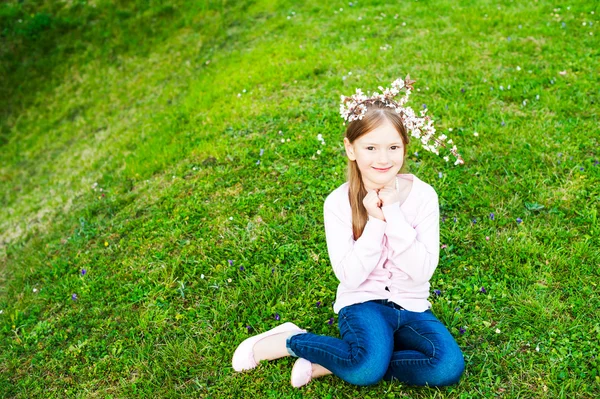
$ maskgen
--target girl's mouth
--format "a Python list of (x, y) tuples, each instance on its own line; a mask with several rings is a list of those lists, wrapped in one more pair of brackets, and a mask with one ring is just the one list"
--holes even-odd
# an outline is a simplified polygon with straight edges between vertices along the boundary
[(381, 172), (386, 172), (390, 170), (391, 169), (391, 165), (390, 167), (384, 169), (374, 168), (376, 171)]

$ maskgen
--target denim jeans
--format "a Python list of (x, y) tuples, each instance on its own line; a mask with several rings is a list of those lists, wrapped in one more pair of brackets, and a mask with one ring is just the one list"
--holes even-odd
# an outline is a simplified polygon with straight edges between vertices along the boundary
[(386, 300), (377, 300), (346, 306), (339, 311), (339, 328), (342, 339), (308, 333), (299, 333), (288, 338), (286, 344), (288, 351), (292, 356), (305, 358), (311, 362), (321, 365), (346, 382), (357, 385), (370, 385), (378, 383), (381, 379), (388, 380), (394, 379), (409, 385), (432, 386), (452, 385), (458, 382), (464, 369), (464, 359), (461, 351), (451, 334), (430, 310), (419, 312), (408, 311)]

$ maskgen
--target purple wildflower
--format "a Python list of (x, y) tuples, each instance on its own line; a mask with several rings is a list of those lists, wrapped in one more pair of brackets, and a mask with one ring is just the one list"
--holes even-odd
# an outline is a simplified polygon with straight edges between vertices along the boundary
[(456, 312), (460, 311), (460, 307), (457, 307), (453, 310)]
[(228, 262), (230, 266), (233, 266), (233, 263), (234, 261), (230, 259), (229, 258)]
[(246, 328), (249, 333), (252, 329), (253, 328), (249, 325), (247, 325)]
[(494, 213), (490, 213), (489, 217), (492, 221), (495, 220), (495, 215)]
[(434, 294), (437, 296), (440, 296), (441, 295), (441, 291), (439, 289), (435, 289), (437, 290), (434, 290)]
[(321, 301), (318, 301), (316, 304), (317, 309), (318, 308), (321, 307)]
[(260, 165), (261, 161), (259, 160), (257, 160), (256, 165)]
[(595, 159), (594, 166), (597, 166), (600, 162), (600, 161), (596, 160)]
[(271, 271), (272, 274), (274, 274), (275, 270), (275, 268), (272, 268)]
[(464, 93), (465, 93), (465, 89), (463, 88), (461, 88), (461, 92)]
[(333, 324), (334, 320), (333, 316), (332, 318), (329, 319), (328, 324), (331, 325)]
[(480, 292), (485, 294), (487, 292), (485, 288), (486, 287), (481, 287), (480, 290)]
[(75, 301), (78, 299), (77, 294), (73, 293), (71, 297), (72, 300)]
[(516, 221), (518, 224), (522, 223), (522, 219), (521, 218), (517, 218)]
[(446, 221), (446, 217), (444, 216), (442, 216), (442, 222), (444, 223)]
[(511, 41), (511, 37), (509, 35), (507, 38), (507, 41)]
[(457, 221), (457, 217), (453, 217), (455, 218), (453, 219), (456, 224)]
[(426, 104), (422, 104), (423, 109), (426, 109), (427, 108)]
[(467, 331), (462, 327), (459, 328), (459, 333), (462, 335)]
[(242, 266), (240, 266), (239, 270), (242, 271), (244, 271), (246, 269)]
[(440, 179), (443, 177), (443, 173), (441, 172), (440, 173), (439, 171), (438, 176)]
[(505, 126), (505, 122), (503, 121), (501, 121), (501, 126)]
[(275, 313), (274, 317), (276, 321), (279, 321), (280, 319), (280, 315), (277, 313)]
[(87, 270), (86, 269), (82, 269), (81, 272), (81, 274), (82, 276), (86, 274), (87, 272)]
[(584, 167), (580, 167), (580, 171), (584, 171)]
[(477, 223), (477, 219), (475, 218), (473, 218), (472, 221), (473, 224), (476, 224)]

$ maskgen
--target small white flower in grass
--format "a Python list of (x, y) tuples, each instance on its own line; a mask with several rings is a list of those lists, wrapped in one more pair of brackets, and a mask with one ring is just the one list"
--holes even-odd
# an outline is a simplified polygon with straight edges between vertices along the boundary
[(517, 66), (516, 69), (517, 71), (521, 71), (521, 67), (519, 66)]
[(593, 32), (589, 32), (590, 37), (592, 34), (593, 36)]
[(406, 22), (404, 22), (403, 21), (402, 26), (406, 26)]
[(563, 71), (559, 71), (559, 73), (562, 77), (563, 76), (567, 75), (567, 71), (565, 70)]
[(444, 156), (443, 158), (445, 162), (449, 162), (449, 156)]
[(290, 138), (289, 138), (285, 141), (290, 142)]
[(440, 179), (443, 177), (443, 173), (441, 172), (440, 173), (439, 171), (438, 176)]
[(317, 150), (317, 155), (320, 155), (321, 154), (321, 150)]
[(240, 94), (239, 92), (237, 95), (238, 98), (242, 96), (241, 92)]
[(586, 22), (583, 22), (582, 25), (585, 26), (586, 26)]
[(3, 314), (3, 310), (0, 310), (0, 314)]
[(350, 71), (349, 70), (348, 75), (352, 75), (352, 72)]
[(502, 84), (499, 88), (500, 90), (504, 90), (504, 86), (503, 88)]
[(283, 137), (281, 140), (281, 143), (285, 143), (285, 139)]
[(540, 349), (539, 344), (537, 344), (535, 349), (537, 353), (538, 352), (540, 351)]
[(474, 132), (473, 134), (476, 138), (477, 137), (479, 136), (478, 132)]
[(232, 281), (231, 277), (230, 279), (229, 277), (227, 280), (228, 283), (231, 283)]
[(205, 277), (205, 275), (203, 274), (201, 274), (201, 279), (204, 279)]
[(38, 291), (38, 289), (37, 288), (33, 288), (33, 293), (37, 293)]
[(233, 217), (229, 217), (229, 220), (233, 220)]
[(346, 78), (348, 77), (344, 76), (343, 75), (342, 80), (346, 80)]
[(246, 89), (242, 89), (244, 90), (241, 92), (246, 93)]
[(501, 332), (501, 330), (497, 328), (496, 328), (495, 332), (497, 333), (495, 334), (500, 334)]
[(524, 101), (523, 99), (522, 105), (525, 106), (527, 105), (527, 99), (525, 99)]
[(539, 100), (540, 98), (539, 94), (537, 95), (536, 96), (536, 100)]
[(453, 128), (448, 128), (448, 131), (452, 132), (453, 130)]

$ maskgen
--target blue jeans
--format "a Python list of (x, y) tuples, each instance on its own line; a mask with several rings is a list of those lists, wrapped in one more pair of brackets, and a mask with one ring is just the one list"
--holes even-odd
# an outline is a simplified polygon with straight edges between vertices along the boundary
[(381, 379), (388, 380), (394, 379), (410, 385), (431, 386), (442, 386), (456, 384), (464, 371), (464, 359), (461, 351), (451, 334), (430, 310), (419, 312), (408, 311), (386, 300), (377, 300), (352, 305), (342, 308), (339, 313), (339, 328), (342, 339), (308, 333), (302, 333), (289, 337), (286, 343), (288, 351), (292, 356), (305, 358), (311, 362), (321, 365), (346, 382), (357, 385), (370, 385), (378, 383)]

